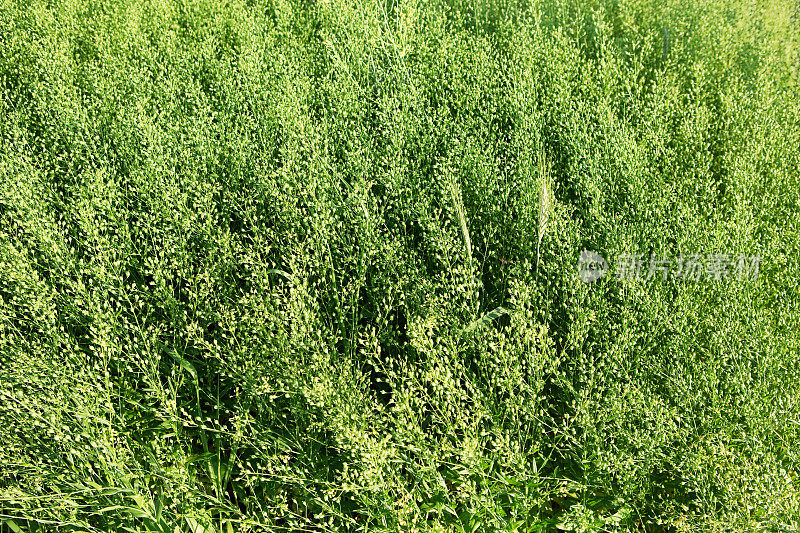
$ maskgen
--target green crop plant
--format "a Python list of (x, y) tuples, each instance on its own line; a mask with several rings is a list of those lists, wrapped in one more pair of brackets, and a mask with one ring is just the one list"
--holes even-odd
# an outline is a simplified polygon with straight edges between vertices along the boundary
[[(800, 283), (796, 265), (800, 252), (800, 13), (795, 0), (470, 0), (0, 0), (0, 532), (300, 532), (321, 531), (586, 532), (795, 531), (800, 525)], [(685, 272), (697, 257), (728, 257), (731, 276), (704, 264), (695, 275), (644, 275), (663, 258), (679, 259)], [(581, 257), (591, 264), (596, 281), (578, 275)]]

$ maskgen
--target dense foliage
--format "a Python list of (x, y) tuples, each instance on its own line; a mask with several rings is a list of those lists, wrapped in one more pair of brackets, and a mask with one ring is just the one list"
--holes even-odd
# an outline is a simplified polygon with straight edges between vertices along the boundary
[[(6, 531), (603, 531), (790, 531), (800, 526), (800, 283), (797, 268), (800, 255), (800, 7), (792, 1), (485, 0), (2, 0), (0, 8), (0, 515)], [(585, 248), (612, 259), (623, 254), (758, 254), (762, 261), (756, 279), (620, 279), (610, 274), (590, 285), (578, 279), (578, 257)]]

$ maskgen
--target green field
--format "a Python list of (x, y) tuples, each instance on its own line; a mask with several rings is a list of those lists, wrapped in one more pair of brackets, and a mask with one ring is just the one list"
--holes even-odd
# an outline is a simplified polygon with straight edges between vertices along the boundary
[[(557, 532), (799, 531), (800, 508), (800, 4), (795, 0), (318, 0), (0, 0), (0, 532)], [(579, 260), (585, 250), (602, 256), (592, 266)]]

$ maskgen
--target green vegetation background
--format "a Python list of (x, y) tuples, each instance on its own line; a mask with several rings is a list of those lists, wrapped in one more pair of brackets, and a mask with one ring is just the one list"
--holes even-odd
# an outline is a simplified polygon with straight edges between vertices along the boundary
[[(0, 8), (0, 516), (5, 531), (556, 531), (796, 531), (800, 521), (799, 359), (800, 155), (800, 7), (789, 1), (508, 0), (120, 1), (2, 0)], [(761, 274), (753, 281), (605, 280), (585, 285), (576, 276), (577, 257), (586, 248), (611, 258), (622, 253), (760, 253)]]

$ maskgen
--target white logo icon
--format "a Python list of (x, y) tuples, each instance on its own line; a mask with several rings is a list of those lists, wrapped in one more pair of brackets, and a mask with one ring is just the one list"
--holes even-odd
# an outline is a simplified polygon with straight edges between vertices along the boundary
[(597, 253), (585, 250), (581, 252), (578, 267), (578, 274), (580, 279), (588, 284), (601, 278), (607, 273), (609, 266), (605, 259)]

